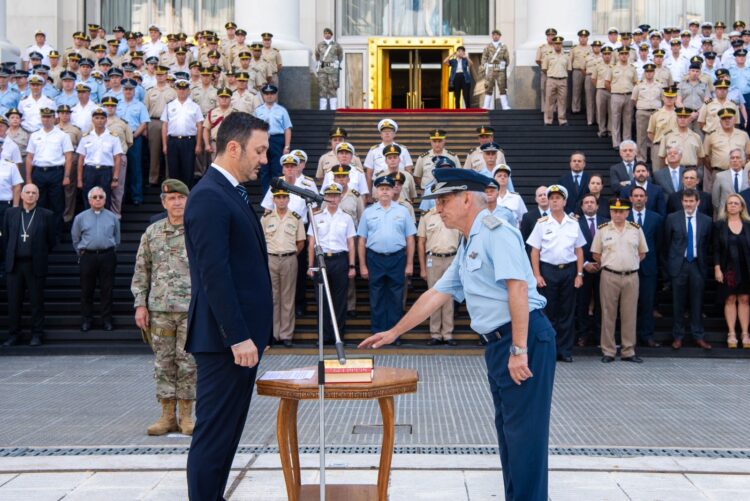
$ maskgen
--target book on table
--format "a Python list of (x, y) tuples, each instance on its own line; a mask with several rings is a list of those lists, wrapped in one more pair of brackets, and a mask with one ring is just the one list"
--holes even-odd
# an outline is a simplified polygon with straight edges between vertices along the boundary
[(346, 364), (342, 365), (336, 357), (327, 357), (324, 359), (325, 375), (325, 384), (348, 383), (368, 383), (372, 382), (374, 373), (374, 356), (351, 356), (347, 357)]

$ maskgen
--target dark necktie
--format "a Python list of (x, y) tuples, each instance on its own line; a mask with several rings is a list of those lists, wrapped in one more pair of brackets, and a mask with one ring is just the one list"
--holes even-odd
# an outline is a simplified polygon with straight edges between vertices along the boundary
[(542, 212), (542, 217), (546, 217), (547, 216), (547, 212), (545, 211)]
[(596, 231), (595, 218), (591, 217), (593, 218), (589, 218), (589, 229), (592, 239), (595, 235)]
[(640, 226), (644, 225), (643, 224), (642, 216), (642, 212), (639, 211), (637, 214), (637, 224)]
[(687, 241), (686, 258), (688, 262), (692, 262), (695, 258), (694, 251), (694, 240), (693, 229), (691, 221), (693, 216), (687, 216)]
[(245, 203), (249, 206), (249, 197), (246, 189), (243, 185), (239, 184), (235, 187), (235, 188)]
[(739, 193), (740, 192), (739, 185), (739, 177), (740, 173), (739, 172), (735, 172), (734, 177), (734, 191), (735, 193)]
[(580, 176), (581, 175), (577, 174), (573, 177), (575, 178), (575, 182), (576, 188), (580, 188)]
[(626, 166), (627, 172), (629, 179), (632, 179), (632, 163), (627, 163)]

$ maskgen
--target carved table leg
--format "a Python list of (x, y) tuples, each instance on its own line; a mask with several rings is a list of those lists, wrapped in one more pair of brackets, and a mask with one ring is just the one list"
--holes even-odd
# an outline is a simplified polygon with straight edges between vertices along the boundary
[(388, 488), (394, 444), (395, 433), (394, 424), (394, 402), (393, 397), (384, 397), (378, 399), (383, 421), (383, 439), (381, 449), (380, 465), (378, 475), (378, 497), (379, 501), (387, 501), (388, 497)]
[(280, 401), (277, 416), (277, 437), (281, 462), (289, 501), (298, 501), (300, 490), (300, 478), (299, 455), (297, 443), (297, 413), (298, 401), (296, 400), (282, 398)]

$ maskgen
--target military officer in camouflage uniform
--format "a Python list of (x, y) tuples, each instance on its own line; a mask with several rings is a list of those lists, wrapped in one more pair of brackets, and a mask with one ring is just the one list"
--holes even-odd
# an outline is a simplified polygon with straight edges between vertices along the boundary
[[(135, 321), (139, 328), (146, 333), (156, 357), (155, 366), (155, 376), (157, 383), (157, 398), (162, 406), (162, 416), (147, 429), (148, 435), (160, 435), (179, 430), (182, 434), (191, 435), (194, 427), (192, 409), (196, 394), (196, 365), (192, 356), (185, 351), (188, 311), (191, 295), (190, 275), (185, 245), (183, 217), (189, 189), (180, 180), (168, 179), (161, 184), (161, 199), (168, 217), (150, 225), (142, 237), (137, 254), (131, 290), (135, 298)], [(179, 423), (176, 414), (177, 404), (179, 408)]]
[(444, 156), (449, 158), (457, 165), (461, 165), (458, 157), (445, 148), (446, 136), (446, 132), (441, 129), (434, 129), (429, 132), (429, 137), (431, 145), (431, 149), (419, 157), (415, 166), (414, 175), (415, 180), (424, 190), (433, 180), (434, 156)]
[(507, 85), (507, 68), (510, 63), (509, 51), (506, 45), (500, 41), (501, 33), (498, 29), (492, 31), (492, 41), (485, 48), (481, 57), (481, 65), (483, 69), (485, 78), (485, 95), (483, 108), (489, 110), (494, 108), (493, 93), (497, 84), (502, 109), (507, 110), (511, 109), (509, 105), (506, 93)]
[[(463, 166), (464, 169), (471, 169), (478, 172), (486, 168), (483, 153), (481, 147), (485, 144), (494, 142), (494, 128), (487, 126), (481, 126), (476, 129), (478, 136), (478, 146), (470, 151)], [(505, 157), (503, 151), (500, 149), (497, 153), (497, 164), (506, 163)], [(456, 166), (460, 166), (461, 164), (456, 162)]]
[(230, 114), (235, 111), (231, 106), (232, 91), (225, 87), (217, 91), (218, 106), (207, 113), (203, 125), (203, 130), (205, 149), (211, 156), (212, 162), (216, 155), (216, 142), (219, 126), (224, 119)]
[(325, 28), (323, 32), (323, 40), (317, 44), (314, 55), (317, 62), (317, 73), (319, 93), (319, 110), (326, 110), (328, 105), (331, 110), (337, 109), (337, 92), (339, 85), (339, 72), (343, 59), (343, 51), (340, 45), (333, 38), (333, 31), (329, 28)]

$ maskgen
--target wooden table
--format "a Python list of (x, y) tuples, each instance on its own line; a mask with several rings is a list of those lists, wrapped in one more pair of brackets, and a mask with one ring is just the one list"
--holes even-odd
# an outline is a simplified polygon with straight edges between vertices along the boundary
[[(326, 400), (360, 400), (377, 399), (383, 420), (383, 435), (377, 485), (352, 485), (326, 484), (326, 500), (367, 501), (386, 501), (394, 444), (394, 395), (415, 393), (417, 389), (418, 375), (416, 370), (376, 366), (372, 383), (364, 383), (326, 384), (324, 394)], [(308, 380), (257, 380), (256, 387), (259, 395), (280, 398), (277, 419), (277, 436), (281, 460), (289, 501), (319, 500), (320, 488), (318, 484), (301, 485), (300, 468), (297, 434), (297, 412), (299, 400), (318, 400), (317, 369), (316, 374)], [(316, 367), (308, 367), (310, 371)]]

